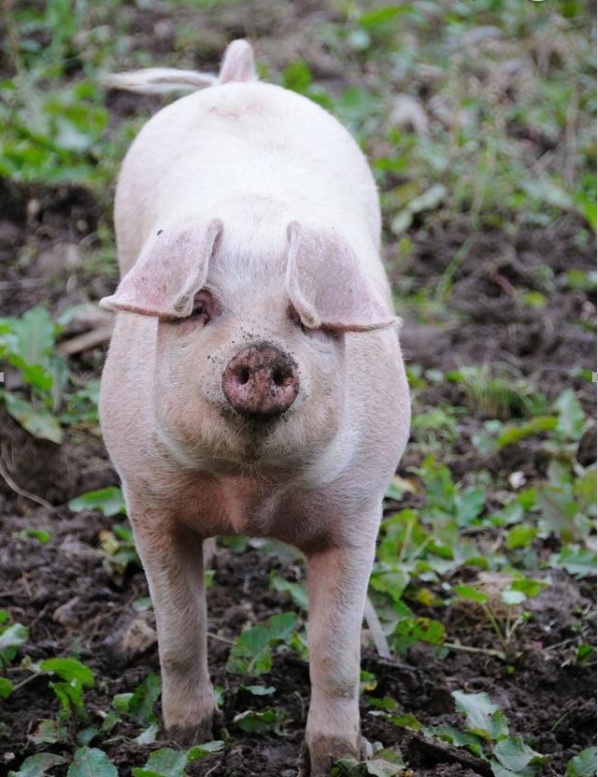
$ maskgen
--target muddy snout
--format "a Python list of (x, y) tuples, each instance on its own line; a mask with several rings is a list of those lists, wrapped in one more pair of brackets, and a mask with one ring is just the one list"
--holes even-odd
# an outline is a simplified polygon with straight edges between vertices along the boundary
[(222, 386), (225, 396), (234, 410), (243, 415), (250, 417), (268, 419), (284, 413), (295, 402), (299, 389), (299, 381), (297, 365), (290, 356), (269, 342), (263, 342), (245, 347), (230, 360), (223, 374)]

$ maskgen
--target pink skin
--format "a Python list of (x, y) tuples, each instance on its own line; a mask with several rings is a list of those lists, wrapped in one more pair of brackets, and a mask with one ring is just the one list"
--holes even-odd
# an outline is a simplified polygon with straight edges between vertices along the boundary
[(216, 707), (207, 666), (206, 608), (202, 582), (202, 543), (214, 535), (238, 533), (274, 537), (297, 546), (306, 554), (308, 567), (311, 701), (306, 727), (306, 753), (301, 773), (322, 777), (336, 758), (360, 751), (358, 696), (361, 622), (384, 492), (402, 454), (409, 432), (409, 395), (387, 286), (378, 254), (379, 212), (372, 178), (356, 145), (332, 118), (302, 97), (253, 81), (245, 43), (230, 54), (226, 70), (234, 81), (179, 100), (150, 120), (128, 154), (120, 177), (115, 217), (123, 281), (104, 305), (119, 312), (102, 382), (100, 409), (105, 441), (119, 474), (156, 612), (163, 685), (163, 716), (167, 730), (183, 742), (210, 740)]

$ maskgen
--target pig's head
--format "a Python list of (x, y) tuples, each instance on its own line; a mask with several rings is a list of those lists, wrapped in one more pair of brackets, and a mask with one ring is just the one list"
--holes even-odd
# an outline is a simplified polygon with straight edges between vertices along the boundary
[(292, 221), (278, 230), (264, 222), (249, 234), (215, 218), (207, 221), (156, 230), (131, 271), (122, 280), (114, 296), (102, 300), (103, 307), (157, 318), (157, 346), (153, 378), (153, 411), (159, 436), (181, 461), (204, 468), (250, 467), (281, 468), (307, 464), (343, 430), (343, 415), (347, 388), (345, 378), (345, 334), (387, 327), (396, 320), (367, 277), (347, 241), (338, 234)]

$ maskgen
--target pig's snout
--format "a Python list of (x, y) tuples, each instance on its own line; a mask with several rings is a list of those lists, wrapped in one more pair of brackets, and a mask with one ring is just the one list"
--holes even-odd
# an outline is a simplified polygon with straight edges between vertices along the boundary
[(299, 390), (299, 380), (297, 366), (290, 356), (267, 341), (244, 348), (230, 360), (223, 374), (222, 386), (224, 393), (233, 409), (243, 415), (266, 419), (282, 414), (294, 403)]

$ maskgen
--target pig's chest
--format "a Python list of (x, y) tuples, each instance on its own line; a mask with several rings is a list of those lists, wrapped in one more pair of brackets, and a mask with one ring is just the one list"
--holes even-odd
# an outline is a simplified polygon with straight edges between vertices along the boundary
[(302, 509), (303, 499), (296, 489), (292, 489), (286, 484), (277, 484), (243, 475), (231, 475), (199, 485), (193, 501), (195, 505), (193, 520), (199, 529), (205, 529), (214, 534), (245, 534), (251, 536), (271, 536), (284, 539), (289, 537)]
[(221, 501), (225, 509), (225, 519), (234, 533), (246, 534), (255, 536), (271, 534), (277, 524), (277, 515), (281, 505), (284, 501), (282, 490), (269, 488), (264, 484), (257, 483), (249, 478), (238, 477), (225, 480), (220, 486), (222, 496)]

